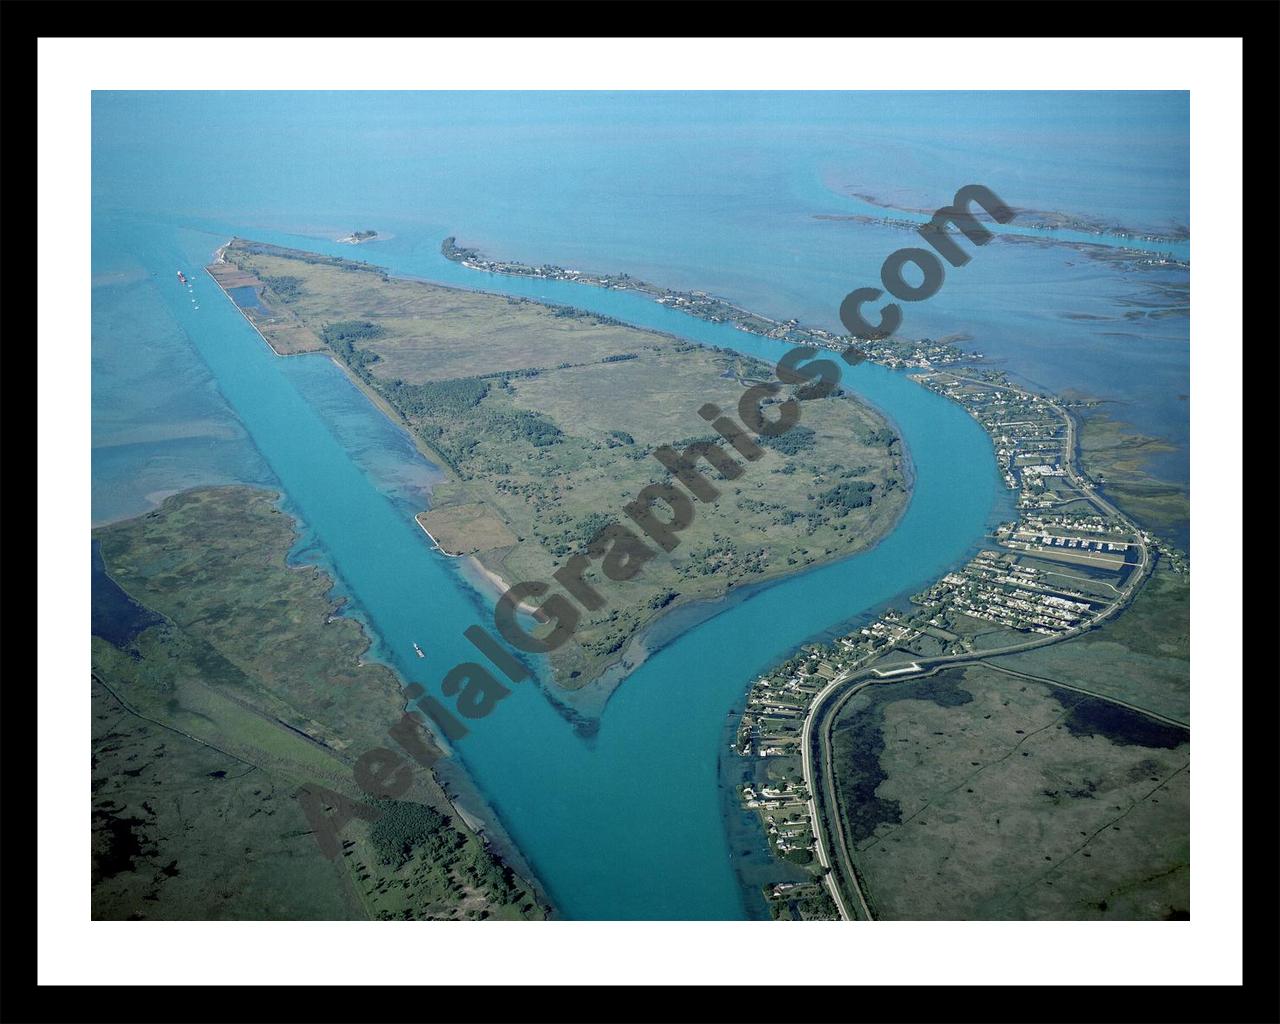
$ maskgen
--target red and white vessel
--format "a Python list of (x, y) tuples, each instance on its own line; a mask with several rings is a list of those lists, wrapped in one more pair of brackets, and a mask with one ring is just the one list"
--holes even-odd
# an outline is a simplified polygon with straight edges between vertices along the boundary
[(188, 280), (183, 272), (180, 269), (177, 273), (178, 280), (183, 284), (187, 284)]

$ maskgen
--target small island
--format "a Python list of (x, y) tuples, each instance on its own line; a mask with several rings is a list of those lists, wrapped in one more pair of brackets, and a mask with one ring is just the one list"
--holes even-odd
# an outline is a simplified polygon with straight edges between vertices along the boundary
[(374, 240), (379, 237), (377, 231), (370, 229), (356, 231), (351, 234), (338, 239), (339, 242), (356, 245), (365, 242)]

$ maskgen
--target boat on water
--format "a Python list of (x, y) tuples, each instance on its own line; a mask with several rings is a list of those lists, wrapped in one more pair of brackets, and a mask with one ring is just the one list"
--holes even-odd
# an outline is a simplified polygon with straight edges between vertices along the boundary
[(425, 654), (417, 642), (413, 642), (413, 647), (416, 654), (419, 658), (425, 658)]
[(188, 280), (184, 273), (180, 269), (177, 273), (178, 280), (183, 284), (187, 284)]

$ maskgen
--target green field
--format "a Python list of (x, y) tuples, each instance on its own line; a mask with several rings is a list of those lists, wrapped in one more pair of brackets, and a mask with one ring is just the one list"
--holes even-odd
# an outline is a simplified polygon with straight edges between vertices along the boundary
[(293, 521), (279, 511), (274, 494), (243, 486), (185, 491), (144, 516), (95, 530), (106, 570), (123, 591), (154, 614), (135, 636), (93, 637), (93, 916), (98, 919), (542, 918), (546, 911), (528, 883), (513, 874), (462, 821), (427, 767), (418, 767), (401, 801), (376, 804), (384, 815), (376, 825), (356, 818), (341, 832), (341, 857), (325, 859), (295, 793), (301, 785), (319, 785), (351, 800), (369, 801), (352, 774), (357, 757), (377, 747), (396, 747), (387, 734), (404, 714), (400, 680), (388, 667), (361, 663), (369, 641), (357, 621), (339, 616), (330, 578), (314, 567), (285, 564), (295, 538)]
[[(281, 776), (127, 710), (102, 681), (92, 680), (93, 793), (92, 915), (94, 919), (342, 919), (366, 916), (343, 863), (335, 864), (318, 855), (308, 822)], [(122, 688), (135, 689), (113, 670), (110, 646), (95, 640), (95, 663)]]
[(1123, 613), (1083, 636), (1019, 654), (999, 657), (995, 663), (1012, 669), (1065, 682), (1126, 701), (1184, 723), (1190, 723), (1190, 671), (1189, 660), (1190, 606), (1190, 577), (1158, 568)]
[(845, 833), (874, 914), (882, 919), (1017, 920), (1087, 919), (1112, 920), (1180, 919), (1189, 915), (1189, 732), (1100, 700), (981, 666), (948, 670), (923, 680), (871, 686), (850, 698), (833, 732), (833, 760)]
[[(294, 334), (300, 324), (323, 340), (375, 400), (406, 424), (433, 460), (449, 470), (422, 522), (450, 552), (470, 554), (509, 583), (546, 580), (611, 520), (631, 525), (621, 511), (647, 484), (668, 481), (671, 475), (651, 454), (656, 447), (719, 439), (697, 412), (708, 401), (733, 414), (745, 387), (773, 378), (772, 367), (730, 352), (712, 350), (570, 309), (389, 278), (374, 268), (248, 243), (233, 243), (225, 260), (261, 281), (267, 301)], [(558, 683), (580, 688), (625, 655), (628, 643), (655, 617), (689, 601), (719, 597), (733, 587), (775, 577), (864, 549), (886, 534), (907, 504), (908, 475), (896, 436), (877, 412), (850, 396), (805, 401), (800, 425), (780, 437), (734, 481), (707, 467), (719, 498), (695, 504), (695, 518), (672, 553), (659, 551), (634, 578), (621, 583), (602, 576), (597, 562), (585, 577), (606, 602), (602, 608), (584, 612), (572, 640), (550, 656)], [(274, 325), (261, 321), (258, 326), (270, 341)]]

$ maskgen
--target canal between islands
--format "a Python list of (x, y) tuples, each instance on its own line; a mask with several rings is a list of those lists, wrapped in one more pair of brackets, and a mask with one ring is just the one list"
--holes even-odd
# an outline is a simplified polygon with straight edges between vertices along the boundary
[[(720, 613), (696, 624), (648, 656), (610, 698), (593, 735), (582, 735), (533, 682), (523, 684), (454, 748), (472, 784), (497, 816), (563, 917), (580, 919), (732, 919), (763, 916), (763, 902), (751, 874), (736, 870), (742, 838), (730, 845), (725, 809), (732, 806), (720, 762), (729, 755), (727, 721), (755, 676), (803, 642), (846, 626), (896, 598), (920, 589), (966, 557), (1008, 507), (988, 437), (961, 407), (926, 390), (901, 373), (867, 363), (844, 369), (844, 384), (886, 414), (901, 432), (915, 472), (911, 504), (892, 533), (870, 551), (724, 601)], [(190, 339), (286, 494), (285, 506), (303, 525), (296, 557), (318, 562), (339, 578), (338, 589), (374, 636), (372, 653), (435, 694), (444, 671), (475, 656), (462, 630), (489, 617), (482, 598), (453, 561), (436, 553), (412, 518), (411, 502), (395, 494), (387, 462), (423, 458), (326, 356), (276, 357), (204, 274), (196, 275), (201, 307), (195, 311), (184, 287), (165, 288), (175, 265), (198, 268), (236, 228), (229, 225), (221, 237), (150, 222), (115, 223), (111, 233), (153, 272), (165, 304)], [(726, 347), (775, 363), (783, 344), (670, 310), (638, 295), (561, 282), (526, 280), (481, 274), (447, 262), (425, 238), (414, 246), (361, 249), (359, 255), (401, 274), (451, 285), (570, 304), (705, 344)], [(350, 257), (351, 247), (257, 230), (260, 239)], [(704, 426), (690, 408), (691, 433)], [(414, 656), (415, 640), (429, 656)]]

